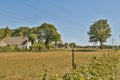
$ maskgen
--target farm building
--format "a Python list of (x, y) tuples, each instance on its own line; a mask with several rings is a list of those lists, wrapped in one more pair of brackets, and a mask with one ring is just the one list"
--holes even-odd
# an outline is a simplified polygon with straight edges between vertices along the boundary
[(5, 47), (3, 46), (12, 45), (17, 48), (25, 48), (29, 49), (29, 46), (31, 46), (31, 42), (29, 42), (27, 37), (7, 37), (3, 39), (0, 41), (0, 46)]

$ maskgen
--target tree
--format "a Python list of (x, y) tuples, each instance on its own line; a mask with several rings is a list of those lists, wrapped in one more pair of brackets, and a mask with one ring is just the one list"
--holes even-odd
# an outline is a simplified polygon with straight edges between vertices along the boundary
[(54, 25), (45, 23), (43, 23), (40, 27), (40, 35), (39, 33), (40, 36), (45, 42), (46, 49), (49, 49), (49, 43), (53, 42), (54, 40), (56, 42), (60, 40), (61, 36), (60, 35), (57, 31), (57, 30)]
[(6, 37), (11, 36), (11, 30), (7, 27), (5, 28), (0, 28), (0, 39), (2, 39)]
[(69, 43), (69, 47), (73, 48), (77, 46), (76, 45), (73, 41), (72, 43)]
[(65, 48), (68, 48), (69, 44), (67, 43), (64, 44)]
[(45, 44), (42, 42), (38, 43), (35, 43), (32, 45), (30, 47), (31, 50), (40, 50), (41, 51), (45, 49)]
[(11, 31), (7, 26), (4, 30), (4, 35), (5, 37), (10, 36), (11, 36)]
[(92, 42), (96, 42), (94, 43), (100, 42), (100, 47), (102, 51), (103, 48), (103, 43), (107, 41), (106, 40), (111, 36), (111, 27), (110, 29), (108, 22), (107, 24), (107, 20), (101, 19), (95, 22), (91, 25), (88, 33), (89, 37), (89, 41)]
[(4, 32), (4, 28), (0, 28), (0, 39), (3, 39), (5, 36)]
[(28, 27), (20, 27), (16, 29), (13, 29), (12, 32), (12, 36), (18, 37), (16, 36), (23, 37), (28, 37), (30, 34), (30, 28)]
[(57, 46), (57, 42), (60, 41), (61, 41), (61, 35), (59, 33), (55, 32), (54, 35), (55, 48), (55, 50)]
[(40, 26), (36, 27), (31, 28), (30, 33), (36, 34), (38, 41), (38, 43), (43, 42), (43, 38), (41, 36), (41, 31)]
[(36, 42), (37, 38), (36, 34), (30, 34), (28, 38), (29, 40), (29, 42), (30, 40), (32, 45)]

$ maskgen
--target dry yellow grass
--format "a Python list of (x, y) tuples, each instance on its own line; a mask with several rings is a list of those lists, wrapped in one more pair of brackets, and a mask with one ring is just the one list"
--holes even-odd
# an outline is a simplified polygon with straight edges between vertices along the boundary
[[(54, 73), (62, 73), (67, 72), (71, 70), (71, 52), (67, 51), (60, 51), (58, 52), (33, 52), (35, 53), (31, 52), (27, 52), (23, 53), (25, 52), (8, 53), (0, 53), (0, 80), (40, 80), (40, 75), (42, 74), (40, 74), (43, 68), (43, 66), (44, 64), (47, 68), (49, 76), (50, 75), (52, 75)], [(88, 63), (89, 63), (91, 57), (96, 56), (98, 57), (102, 55), (99, 51), (93, 52), (85, 52), (79, 51), (81, 52), (77, 51), (79, 52), (75, 52), (75, 62), (76, 64), (80, 64), (82, 65)]]

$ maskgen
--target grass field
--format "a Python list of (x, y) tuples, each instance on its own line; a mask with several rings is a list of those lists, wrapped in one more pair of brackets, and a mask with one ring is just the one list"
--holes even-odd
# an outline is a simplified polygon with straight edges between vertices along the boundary
[[(45, 64), (46, 68), (47, 66), (48, 74), (49, 76), (54, 74), (59, 73), (64, 74), (62, 73), (69, 72), (71, 69), (71, 52), (69, 51), (55, 51), (57, 52), (52, 51), (50, 52), (22, 52), (0, 53), (0, 80), (40, 80), (40, 78), (41, 72)], [(96, 57), (103, 56), (101, 55), (103, 54), (98, 51), (90, 50), (76, 50), (75, 55), (75, 63), (78, 64), (83, 65), (89, 63), (89, 62), (91, 58), (91, 57), (96, 56)]]

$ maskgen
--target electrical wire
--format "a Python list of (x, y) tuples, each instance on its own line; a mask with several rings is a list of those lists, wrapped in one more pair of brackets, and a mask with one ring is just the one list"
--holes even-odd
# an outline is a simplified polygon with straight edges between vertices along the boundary
[(49, 16), (57, 18), (63, 21), (63, 20), (65, 21), (69, 21), (71, 23), (77, 24), (72, 21), (68, 19), (66, 19), (62, 17), (58, 16), (54, 14), (43, 10), (34, 6), (24, 2), (19, 0), (16, 0), (17, 2), (22, 4), (23, 5), (33, 9), (41, 13), (43, 13)]
[(16, 20), (23, 21), (31, 23), (33, 23), (33, 22), (20, 18), (16, 16), (13, 16), (3, 13), (0, 12), (0, 15), (11, 18)]

